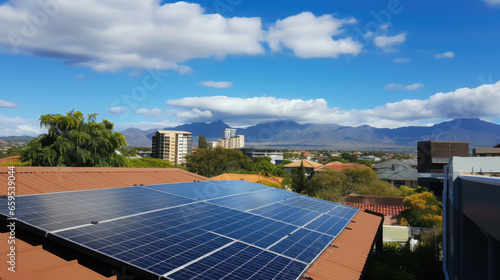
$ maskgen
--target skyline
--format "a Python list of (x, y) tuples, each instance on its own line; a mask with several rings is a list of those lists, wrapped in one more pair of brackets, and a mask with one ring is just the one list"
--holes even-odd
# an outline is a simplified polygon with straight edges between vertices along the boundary
[(118, 131), (131, 127), (142, 129), (172, 127), (184, 123), (222, 121), (233, 127), (244, 127), (270, 121), (287, 120), (303, 123), (331, 123), (348, 126), (367, 125), (392, 128), (413, 125), (431, 125), (448, 119), (476, 117), (499, 124), (500, 92), (499, 47), (500, 17), (500, 0), (481, 0), (462, 2), (401, 1), (391, 0), (378, 3), (336, 3), (287, 1), (286, 5), (261, 1), (234, 1), (216, 0), (212, 2), (135, 1), (51, 0), (39, 2), (0, 0), (0, 61), (2, 82), (0, 86), (0, 136), (17, 135), (36, 135), (42, 132), (38, 119), (43, 113), (63, 114), (73, 109), (87, 113), (99, 113), (99, 119), (109, 119)]

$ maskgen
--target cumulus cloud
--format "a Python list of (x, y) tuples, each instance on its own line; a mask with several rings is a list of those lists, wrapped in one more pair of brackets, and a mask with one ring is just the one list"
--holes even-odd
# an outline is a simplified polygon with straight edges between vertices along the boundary
[(282, 20), (279, 20), (271, 26), (267, 34), (267, 40), (271, 49), (276, 52), (281, 51), (283, 47), (292, 50), (295, 55), (301, 58), (315, 58), (324, 57), (335, 58), (343, 54), (356, 55), (361, 52), (362, 46), (350, 37), (338, 38), (343, 32), (342, 26), (356, 23), (355, 18), (343, 19), (339, 19), (335, 18), (331, 15), (316, 16), (310, 12), (304, 12), (297, 15), (288, 17)]
[(183, 2), (162, 4), (156, 0), (147, 0), (139, 1), (133, 0), (111, 1), (88, 0), (80, 1), (48, 1), (55, 5), (47, 6), (45, 1), (12, 0), (0, 5), (0, 48), (9, 51), (61, 59), (72, 65), (86, 66), (98, 71), (116, 71), (122, 68), (157, 69), (176, 69), (183, 73), (190, 69), (178, 64), (192, 59), (213, 57), (221, 59), (229, 55), (249, 55), (262, 54), (264, 50), (261, 44), (263, 33), (260, 18), (240, 17), (225, 18), (219, 14), (209, 14), (198, 4)]
[[(446, 93), (437, 93), (426, 99), (406, 99), (398, 102), (390, 103), (371, 109), (359, 110), (355, 109), (347, 110), (329, 106), (325, 99), (313, 99), (307, 100), (270, 97), (239, 98), (223, 96), (201, 97), (189, 97), (166, 101), (169, 105), (191, 111), (196, 110), (203, 112), (208, 116), (210, 111), (211, 119), (221, 119), (232, 125), (239, 126), (252, 125), (260, 122), (280, 120), (291, 120), (303, 123), (334, 123), (355, 126), (366, 124), (377, 127), (399, 127), (407, 125), (421, 125), (420, 121), (464, 117), (497, 117), (500, 104), (500, 81), (495, 84), (482, 85), (476, 88), (462, 88)], [(187, 122), (191, 120), (189, 114), (185, 114), (182, 121)], [(200, 116), (196, 115), (192, 120), (200, 121)]]
[(379, 35), (381, 36), (375, 36), (374, 41), (375, 45), (380, 48), (385, 52), (392, 52), (397, 51), (394, 47), (401, 45), (404, 41), (405, 43), (407, 33), (402, 33), (394, 36)]
[(220, 81), (222, 82), (206, 81), (201, 81), (200, 84), (207, 87), (218, 88), (227, 88), (232, 87), (233, 83), (234, 82)]
[(409, 58), (398, 58), (393, 60), (395, 64), (396, 63), (404, 63), (411, 62), (411, 59)]
[(393, 83), (392, 83), (385, 86), (385, 89), (392, 90), (405, 90), (409, 91), (416, 90), (425, 86), (421, 83), (416, 83), (408, 85)]
[(154, 117), (158, 119), (160, 121), (164, 119), (164, 113), (161, 109), (157, 108), (150, 109), (142, 108), (140, 109), (136, 109), (135, 113), (143, 115), (147, 117)]
[(122, 114), (125, 110), (125, 108), (120, 106), (116, 106), (118, 107), (113, 107), (109, 109), (109, 112), (112, 114), (117, 114), (115, 115)]
[(12, 102), (8, 101), (0, 100), (0, 108), (17, 108), (18, 106), (18, 105)]
[(40, 128), (38, 121), (33, 119), (24, 119), (20, 117), (9, 117), (0, 113), (0, 136), (17, 136), (22, 135), (37, 136), (47, 131), (44, 129)]
[(446, 52), (441, 54), (437, 54), (436, 53), (435, 58), (439, 59), (444, 58), (453, 58), (455, 56), (454, 52), (448, 51)]

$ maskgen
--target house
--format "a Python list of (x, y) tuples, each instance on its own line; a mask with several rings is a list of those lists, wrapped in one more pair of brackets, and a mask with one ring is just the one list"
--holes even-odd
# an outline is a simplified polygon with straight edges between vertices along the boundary
[[(67, 192), (82, 190), (92, 204), (92, 190), (103, 189), (112, 190), (134, 185), (147, 188), (155, 186), (147, 186), (167, 183), (202, 184), (207, 187), (206, 178), (186, 171), (174, 168), (79, 168), (57, 167), (16, 167), (17, 194), (40, 194), (56, 192), (65, 192), (60, 194), (69, 197), (76, 192)], [(8, 279), (135, 279), (139, 279), (133, 272), (106, 260), (92, 257), (95, 251), (81, 250), (66, 242), (58, 242), (53, 233), (46, 236), (27, 230), (21, 235), (16, 235), (16, 243), (19, 261), (15, 274), (5, 275), (8, 271), (7, 255), (9, 249), (4, 242), (0, 243), (0, 272)], [(352, 222), (348, 224), (348, 230), (343, 230), (333, 242), (322, 251), (320, 256), (308, 267), (303, 276), (317, 280), (330, 279), (334, 274), (343, 279), (359, 279), (363, 272), (367, 258), (375, 243), (381, 247), (381, 217), (359, 210), (352, 218)], [(7, 167), (0, 167), (0, 180), (6, 181), (9, 176)], [(208, 195), (214, 195), (214, 188), (202, 189)], [(90, 223), (87, 228), (98, 227), (100, 223)], [(130, 251), (131, 257), (145, 253)], [(149, 232), (141, 232), (137, 229), (143, 239)], [(8, 238), (9, 233), (0, 234), (0, 238)], [(313, 202), (322, 203), (312, 198), (305, 198)], [(130, 221), (139, 222), (142, 220), (134, 218)], [(102, 237), (110, 233), (104, 230)], [(250, 280), (252, 276), (241, 276)], [(115, 196), (117, 203), (121, 198)], [(24, 206), (19, 203), (18, 210)], [(6, 194), (5, 188), (0, 194)], [(1, 223), (7, 223), (3, 217)], [(187, 237), (180, 236), (180, 241)], [(203, 181), (200, 183), (193, 183), (193, 181)], [(236, 241), (229, 240), (231, 245)], [(179, 265), (178, 270), (184, 267)], [(193, 261), (189, 265), (197, 262)]]
[(302, 164), (305, 170), (305, 173), (307, 177), (312, 177), (314, 173), (314, 169), (323, 165), (320, 164), (312, 161), (306, 160), (299, 160), (294, 162), (293, 162), (283, 166), (284, 170), (290, 174), (292, 174), (292, 170), (296, 168), (299, 168)]
[(382, 160), (378, 157), (376, 157), (372, 155), (367, 155), (369, 156), (360, 156), (359, 155), (358, 160), (367, 160), (373, 162), (379, 162)]
[(247, 148), (241, 148), (240, 150), (246, 155), (251, 158), (258, 157), (267, 157), (271, 158), (271, 162), (276, 165), (282, 163), (283, 161), (283, 152), (276, 150), (265, 149)]
[(425, 187), (433, 191), (439, 199), (443, 190), (443, 184), (444, 178), (443, 174), (445, 166), (449, 163), (451, 158), (455, 156), (464, 157), (469, 157), (469, 142), (447, 141), (421, 141), (417, 143), (418, 160), (418, 164), (417, 168), (420, 175), (418, 179), (418, 185)]
[(324, 165), (319, 166), (315, 168), (314, 167), (314, 172), (322, 172), (331, 170), (340, 171), (347, 169), (356, 168), (356, 166), (365, 166), (363, 165), (354, 164), (348, 163), (343, 163), (336, 161), (335, 162), (331, 162)]
[(386, 181), (397, 187), (404, 185), (408, 187), (417, 187), (418, 183), (419, 174), (415, 168), (411, 166), (404, 163), (404, 161), (398, 160), (391, 160), (374, 165), (373, 167), (377, 172), (379, 179)]
[(352, 194), (345, 197), (344, 204), (347, 205), (375, 212), (384, 215), (384, 225), (392, 225), (398, 223), (399, 217), (402, 211), (403, 211), (407, 208), (403, 206), (404, 197), (387, 197), (367, 195), (362, 195)]
[(474, 148), (473, 151), (473, 156), (476, 157), (500, 157), (500, 148), (496, 147), (498, 148)]

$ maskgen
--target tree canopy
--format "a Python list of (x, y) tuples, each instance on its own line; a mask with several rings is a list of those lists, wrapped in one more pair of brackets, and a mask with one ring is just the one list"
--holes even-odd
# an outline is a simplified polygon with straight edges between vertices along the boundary
[(370, 195), (385, 196), (401, 196), (401, 192), (394, 186), (377, 178), (377, 174), (371, 169), (364, 166), (358, 165), (354, 168), (351, 168), (338, 171), (333, 170), (322, 172), (307, 181), (305, 192), (310, 196), (316, 197), (322, 199), (332, 201), (341, 202), (345, 196), (353, 193)]
[(40, 117), (40, 126), (48, 129), (48, 132), (29, 142), (22, 154), (22, 161), (30, 161), (32, 166), (69, 166), (73, 167), (114, 166), (126, 166), (126, 158), (122, 155), (115, 152), (118, 148), (127, 144), (125, 137), (120, 132), (113, 132), (114, 125), (106, 119), (101, 122), (96, 122), (96, 118), (97, 114), (87, 114), (86, 120), (81, 112), (72, 110), (65, 115), (57, 114), (45, 114)]
[(207, 149), (209, 147), (208, 144), (207, 140), (206, 139), (203, 135), (200, 135), (198, 139), (198, 148), (201, 149)]
[(210, 177), (216, 176), (225, 173), (229, 173), (241, 170), (253, 170), (252, 165), (252, 160), (248, 157), (244, 155), (241, 151), (233, 149), (225, 149), (221, 147), (217, 147), (214, 149), (201, 149), (194, 153), (186, 156), (186, 166), (188, 170), (203, 176)]
[(299, 168), (296, 168), (292, 170), (292, 181), (291, 186), (293, 191), (298, 193), (302, 193), (306, 188), (306, 184), (307, 178), (305, 174), (305, 170), (302, 161), (301, 164)]
[(442, 225), (442, 209), (438, 200), (436, 196), (430, 192), (424, 192), (420, 193), (417, 193), (407, 197), (403, 200), (403, 205), (408, 208), (401, 213), (401, 217), (405, 219), (409, 225), (419, 227), (425, 227), (430, 228), (435, 226), (440, 228)]

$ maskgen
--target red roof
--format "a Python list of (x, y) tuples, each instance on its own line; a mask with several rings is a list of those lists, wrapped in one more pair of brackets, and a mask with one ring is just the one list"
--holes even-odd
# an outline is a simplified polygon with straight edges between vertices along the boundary
[(343, 203), (347, 205), (379, 213), (384, 215), (385, 216), (394, 216), (398, 215), (407, 208), (402, 205), (389, 205), (371, 204), (367, 204), (348, 202)]
[(325, 171), (330, 170), (341, 171), (347, 169), (355, 168), (356, 166), (356, 164), (346, 164), (339, 162), (332, 162), (315, 168), (314, 170), (317, 171)]

